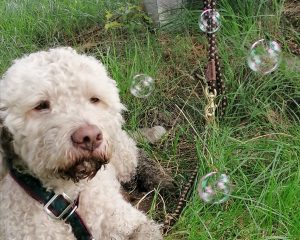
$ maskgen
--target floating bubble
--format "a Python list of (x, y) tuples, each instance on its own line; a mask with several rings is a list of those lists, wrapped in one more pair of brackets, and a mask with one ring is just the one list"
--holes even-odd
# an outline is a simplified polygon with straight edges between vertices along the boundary
[(231, 185), (229, 177), (225, 174), (224, 174), (217, 172), (212, 172), (202, 177), (198, 186), (198, 190), (200, 198), (206, 202), (210, 203), (219, 204), (224, 202), (227, 201), (231, 192)]
[(139, 75), (135, 75), (131, 84), (130, 92), (135, 96), (139, 98), (145, 98), (149, 96), (152, 92), (154, 89), (154, 79), (149, 76), (145, 74), (137, 74)]
[[(219, 13), (215, 10), (211, 9), (206, 9), (208, 10), (203, 11), (199, 18), (198, 22), (200, 29), (204, 32), (209, 33), (213, 33), (219, 30), (219, 29), (221, 25), (221, 18)], [(212, 21), (212, 24), (210, 24), (210, 21)]]
[(253, 71), (258, 72), (263, 74), (267, 74), (276, 70), (279, 65), (281, 57), (281, 50), (280, 46), (277, 42), (273, 41), (268, 41), (264, 39), (261, 39), (254, 43), (251, 47), (249, 55), (247, 61), (248, 65)]

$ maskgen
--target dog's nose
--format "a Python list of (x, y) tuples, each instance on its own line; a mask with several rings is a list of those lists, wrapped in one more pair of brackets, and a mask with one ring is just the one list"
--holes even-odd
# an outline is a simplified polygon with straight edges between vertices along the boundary
[(80, 127), (71, 135), (71, 139), (74, 146), (89, 151), (93, 151), (100, 146), (101, 143), (103, 138), (101, 130), (96, 126), (94, 125), (85, 125)]

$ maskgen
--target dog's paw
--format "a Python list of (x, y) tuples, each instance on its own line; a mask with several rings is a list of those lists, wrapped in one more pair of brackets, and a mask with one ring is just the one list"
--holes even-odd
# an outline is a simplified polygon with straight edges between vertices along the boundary
[(160, 225), (156, 224), (153, 222), (148, 222), (143, 224), (142, 224), (133, 232), (129, 238), (129, 240), (163, 240), (162, 234), (160, 230)]

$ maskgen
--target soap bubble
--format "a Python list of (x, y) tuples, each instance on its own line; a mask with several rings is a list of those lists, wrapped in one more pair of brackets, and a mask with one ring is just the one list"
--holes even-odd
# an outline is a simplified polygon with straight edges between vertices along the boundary
[(251, 47), (249, 55), (247, 61), (248, 65), (253, 71), (258, 72), (263, 74), (267, 74), (276, 70), (279, 65), (281, 56), (281, 50), (280, 46), (277, 42), (273, 41), (268, 41), (264, 39), (261, 39), (254, 43)]
[[(210, 33), (214, 33), (219, 30), (219, 29), (221, 25), (221, 18), (219, 13), (215, 10), (211, 9), (206, 9), (208, 10), (203, 11), (199, 18), (198, 22), (200, 29), (204, 32)], [(212, 21), (212, 25), (209, 24), (210, 20), (210, 17)], [(211, 25), (211, 29), (210, 27)]]
[(145, 74), (138, 74), (133, 77), (133, 80), (131, 84), (130, 92), (135, 96), (139, 98), (145, 98), (149, 96), (152, 92), (154, 89), (154, 79), (149, 76)]
[(206, 202), (210, 203), (219, 204), (224, 202), (227, 201), (231, 192), (231, 185), (229, 177), (225, 174), (217, 172), (212, 172), (202, 177), (198, 186), (198, 190), (200, 198)]

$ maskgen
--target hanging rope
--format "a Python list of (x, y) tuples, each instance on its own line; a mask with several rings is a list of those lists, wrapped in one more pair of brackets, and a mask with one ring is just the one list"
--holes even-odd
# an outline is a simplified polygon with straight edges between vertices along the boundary
[[(205, 106), (204, 113), (207, 125), (208, 124), (214, 123), (216, 115), (223, 118), (225, 111), (227, 104), (227, 99), (224, 95), (225, 91), (225, 86), (223, 78), (221, 72), (221, 68), (219, 58), (217, 51), (217, 46), (216, 37), (215, 33), (211, 33), (213, 28), (217, 26), (213, 19), (213, 14), (216, 10), (216, 0), (208, 0), (204, 2), (204, 10), (211, 10), (209, 15), (208, 24), (208, 31), (207, 36), (209, 48), (208, 49), (208, 62), (206, 67), (205, 76), (207, 87), (206, 85), (204, 94), (207, 100), (207, 105)], [(191, 174), (188, 182), (184, 186), (179, 198), (175, 211), (172, 213), (167, 215), (164, 222), (163, 231), (166, 234), (170, 230), (171, 226), (175, 224), (179, 217), (185, 205), (191, 188), (195, 182), (198, 171), (198, 166)], [(216, 103), (216, 102), (218, 97), (220, 102)]]
[[(207, 86), (205, 90), (205, 95), (208, 102), (205, 113), (205, 117), (208, 123), (214, 121), (216, 112), (219, 117), (223, 117), (225, 113), (225, 109), (227, 105), (227, 98), (223, 95), (225, 92), (225, 84), (222, 76), (220, 63), (219, 58), (217, 51), (217, 47), (216, 34), (211, 31), (215, 28), (217, 23), (214, 23), (213, 16), (216, 12), (216, 0), (209, 0), (204, 2), (204, 10), (210, 10), (208, 22), (208, 31), (207, 36), (209, 48), (208, 49), (208, 64), (207, 62), (205, 77)], [(212, 104), (212, 99), (215, 100), (217, 96), (221, 97), (218, 104)]]

